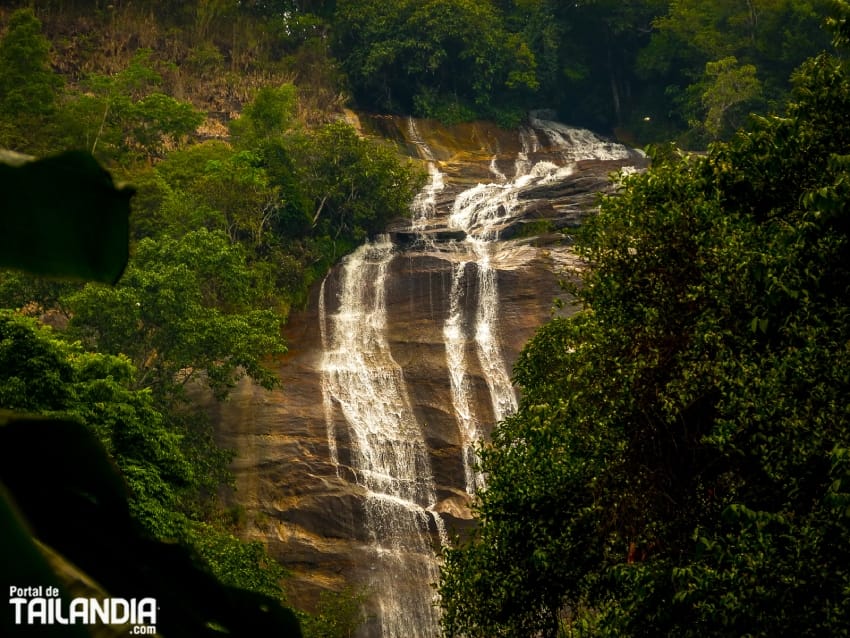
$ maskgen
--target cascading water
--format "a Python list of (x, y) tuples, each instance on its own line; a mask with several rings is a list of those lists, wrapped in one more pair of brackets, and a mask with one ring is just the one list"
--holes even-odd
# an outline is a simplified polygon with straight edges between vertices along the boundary
[(531, 165), (529, 158), (529, 154), (539, 151), (539, 141), (533, 129), (524, 126), (519, 129), (519, 138), (521, 150), (517, 153), (517, 157), (515, 161), (515, 178), (529, 173)]
[[(432, 522), (445, 538), (439, 516), (428, 511), (437, 501), (423, 434), (411, 408), (402, 371), (392, 357), (386, 337), (385, 279), (395, 248), (385, 235), (362, 246), (343, 261), (339, 311), (328, 317), (324, 307), (324, 294), (320, 300), (320, 317), (324, 317), (323, 393), (331, 407), (338, 406), (348, 423), (352, 454), (351, 465), (358, 483), (364, 490), (365, 522), (375, 554), (374, 577), (368, 588), (376, 594), (377, 608), (376, 613), (381, 635), (387, 637), (431, 638), (434, 634), (437, 618), (430, 585), (438, 575), (432, 540)], [(396, 574), (405, 574), (404, 581), (396, 581)]]
[(451, 395), (460, 436), (466, 493), (472, 495), (476, 490), (484, 488), (484, 478), (476, 468), (477, 460), (474, 446), (482, 437), (480, 425), (474, 410), (471, 394), (471, 380), (468, 373), (468, 363), (466, 357), (466, 346), (467, 338), (464, 332), (464, 317), (462, 304), (464, 295), (463, 286), (466, 276), (468, 261), (461, 261), (454, 265), (452, 273), (449, 314), (444, 324), (443, 335), (445, 343)]
[[(334, 312), (328, 312), (327, 278), (319, 292), (319, 319), (322, 345), (321, 382), (329, 452), (340, 481), (339, 415), (347, 426), (351, 472), (362, 495), (365, 528), (372, 552), (371, 580), (367, 584), (374, 619), (369, 623), (368, 638), (436, 638), (439, 621), (432, 585), (440, 576), (435, 546), (448, 540), (437, 508), (438, 500), (424, 429), (428, 425), (417, 418), (402, 368), (393, 357), (388, 339), (386, 293), (391, 262), (401, 250), (386, 235), (366, 243), (342, 261), (338, 271), (338, 294)], [(408, 120), (407, 135), (429, 171), (429, 182), (413, 202), (412, 218), (406, 234), (414, 236), (413, 248), (445, 264), (450, 276), (444, 317), (440, 317), (451, 401), (460, 444), (466, 492), (470, 495), (485, 487), (485, 479), (477, 469), (476, 447), (484, 437), (485, 427), (514, 413), (517, 401), (504, 356), (500, 332), (499, 271), (516, 252), (499, 241), (501, 231), (524, 207), (523, 195), (529, 189), (561, 180), (573, 170), (571, 164), (582, 159), (626, 159), (630, 153), (623, 147), (605, 142), (587, 132), (533, 117), (530, 126), (519, 130), (512, 177), (505, 176), (505, 161), (500, 168), (498, 155), (490, 155), (486, 170), (494, 182), (480, 183), (457, 194), (449, 208), (447, 180), (433, 151), (423, 139), (414, 120)], [(476, 374), (489, 392), (490, 414), (475, 397)], [(451, 231), (440, 240), (437, 228)]]
[(443, 175), (440, 171), (434, 154), (422, 138), (413, 118), (408, 119), (408, 133), (416, 147), (418, 156), (425, 161), (429, 172), (429, 179), (427, 184), (416, 197), (412, 205), (412, 211), (411, 228), (414, 233), (419, 233), (419, 240), (430, 243), (425, 237), (424, 233), (435, 218), (437, 207), (437, 195), (444, 190), (445, 184)]
[[(494, 250), (498, 252), (499, 227), (514, 216), (519, 194), (530, 185), (554, 181), (571, 174), (571, 165), (559, 166), (548, 161), (532, 162), (529, 156), (540, 149), (539, 141), (534, 129), (522, 127), (519, 132), (521, 151), (516, 155), (514, 179), (507, 183), (505, 176), (494, 169), (495, 163), (491, 161), (491, 172), (498, 177), (497, 183), (479, 184), (456, 196), (448, 227), (462, 229), (467, 233), (466, 242), (478, 273), (478, 296), (474, 327), (474, 337), (479, 358), (489, 390), (496, 422), (502, 420), (517, 410), (516, 398), (501, 351), (498, 328), (499, 302), (497, 271), (492, 264)], [(573, 162), (583, 159), (626, 159), (630, 151), (621, 145), (602, 141), (589, 131), (533, 117), (532, 126), (542, 131), (566, 161)], [(454, 313), (463, 306), (455, 297), (463, 291), (458, 281), (466, 270), (465, 263), (455, 266), (452, 290), (451, 312), (444, 329), (449, 344), (460, 340), (456, 333), (463, 320)], [(462, 431), (475, 433), (465, 445), (464, 464), (475, 460), (473, 448), (480, 440), (478, 429), (468, 426), (475, 418), (467, 413), (465, 400), (459, 412)], [(482, 478), (467, 470), (467, 477), (474, 478), (474, 485), (467, 484), (468, 491), (483, 484)], [(462, 387), (463, 383), (453, 380), (452, 385)], [(462, 376), (451, 367), (453, 376)]]
[(497, 178), (497, 183), (479, 184), (457, 196), (449, 221), (450, 227), (464, 230), (468, 234), (465, 242), (468, 259), (455, 264), (450, 294), (450, 310), (443, 329), (445, 339), (453, 400), (461, 438), (466, 490), (470, 495), (485, 486), (485, 479), (477, 468), (478, 459), (475, 450), (483, 438), (478, 417), (474, 414), (469, 396), (469, 380), (465, 349), (466, 336), (461, 332), (465, 322), (462, 312), (465, 289), (462, 284), (469, 264), (477, 271), (478, 295), (473, 325), (474, 342), (484, 377), (488, 387), (495, 420), (499, 422), (516, 410), (516, 398), (501, 351), (498, 329), (499, 296), (497, 274), (491, 263), (492, 244), (498, 239), (497, 223), (510, 217), (520, 185), (533, 166), (527, 155), (537, 148), (533, 131), (523, 129), (520, 133), (522, 150), (515, 163), (515, 175), (512, 183), (495, 168), (495, 160), (491, 161), (490, 170)]

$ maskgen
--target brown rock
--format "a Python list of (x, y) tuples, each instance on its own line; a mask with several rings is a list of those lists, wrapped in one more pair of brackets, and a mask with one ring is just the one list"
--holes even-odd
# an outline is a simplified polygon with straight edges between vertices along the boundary
[[(321, 590), (374, 582), (375, 557), (364, 511), (366, 493), (353, 466), (349, 424), (322, 392), (322, 348), (317, 285), (305, 310), (292, 315), (285, 333), (291, 350), (276, 365), (283, 386), (267, 392), (243, 380), (226, 403), (214, 407), (220, 444), (238, 451), (233, 467), (237, 488), (231, 498), (246, 508), (248, 521), (244, 536), (264, 542), (271, 554), (294, 573), (288, 589), (293, 604), (311, 607)], [(486, 437), (493, 427), (494, 411), (487, 382), (472, 336), (480, 293), (475, 256), (464, 241), (468, 233), (447, 223), (452, 201), (445, 192), (457, 193), (475, 182), (496, 179), (489, 163), (511, 180), (522, 145), (516, 134), (480, 124), (444, 129), (431, 122), (416, 123), (422, 139), (410, 139), (411, 124), (397, 118), (360, 118), (364, 130), (390, 137), (414, 156), (431, 155), (444, 173), (447, 185), (438, 201), (438, 217), (423, 236), (399, 223), (392, 233), (396, 247), (385, 289), (387, 313), (386, 337), (392, 357), (401, 369), (414, 416), (423, 432), (437, 501), (430, 509), (441, 517), (450, 533), (468, 531), (471, 522), (463, 459), (463, 437), (454, 411), (443, 332), (450, 309), (454, 265), (465, 261), (463, 298), (465, 347), (472, 410)], [(503, 226), (504, 241), (493, 245), (490, 256), (499, 292), (498, 333), (502, 355), (509, 371), (525, 342), (551, 316), (554, 299), (564, 294), (558, 284), (566, 268), (577, 266), (563, 235), (551, 229), (575, 225), (594, 207), (597, 193), (611, 188), (607, 176), (623, 166), (643, 162), (639, 157), (627, 155), (617, 161), (580, 160), (569, 176), (532, 186), (519, 194), (514, 215)], [(324, 291), (327, 315), (338, 311), (340, 275), (339, 266), (325, 280)], [(542, 236), (521, 239), (523, 223), (551, 220), (550, 232)], [(529, 160), (563, 162), (554, 148), (542, 148), (529, 156)], [(371, 622), (362, 635), (380, 636), (380, 622)], [(440, 541), (434, 522), (428, 524), (434, 545)]]

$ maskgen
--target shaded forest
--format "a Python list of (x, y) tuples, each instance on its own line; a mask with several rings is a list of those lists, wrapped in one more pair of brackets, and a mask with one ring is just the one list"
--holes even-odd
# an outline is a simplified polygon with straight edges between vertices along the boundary
[[(77, 91), (102, 97), (109, 90), (96, 79), (126, 70), (139, 50), (149, 50), (160, 79), (157, 90), (224, 120), (238, 113), (260, 87), (290, 82), (299, 86), (299, 116), (310, 122), (323, 121), (346, 104), (360, 109), (434, 117), (450, 123), (484, 117), (515, 126), (529, 109), (553, 109), (561, 120), (641, 144), (678, 138), (691, 149), (727, 135), (745, 121), (747, 112), (779, 110), (790, 89), (789, 75), (802, 61), (826, 48), (830, 40), (821, 27), (831, 4), (829, 0), (669, 1), (614, 2), (606, 0), (566, 3), (550, 0), (442, 0), (394, 2), (205, 0), (201, 2), (107, 2), (72, 0), (46, 0), (35, 5), (52, 43), (51, 66)], [(80, 111), (69, 119), (76, 124), (76, 144), (94, 145), (100, 119), (92, 112), (87, 132), (79, 130), (87, 115)], [(55, 92), (42, 92), (30, 108), (44, 115)], [(181, 126), (176, 111), (168, 120), (172, 126)], [(209, 132), (222, 130), (211, 121)], [(88, 110), (103, 114), (89, 103)]]

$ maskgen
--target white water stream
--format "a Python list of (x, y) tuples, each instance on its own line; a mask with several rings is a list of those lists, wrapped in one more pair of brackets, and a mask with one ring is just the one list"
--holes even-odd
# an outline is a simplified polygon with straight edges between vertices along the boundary
[[(434, 546), (449, 542), (440, 515), (435, 512), (437, 497), (422, 423), (418, 422), (408, 394), (404, 373), (392, 355), (387, 335), (386, 285), (390, 265), (398, 250), (385, 235), (365, 244), (343, 260), (339, 272), (337, 311), (327, 313), (326, 280), (319, 291), (319, 316), (323, 350), (321, 367), (323, 399), (331, 460), (339, 468), (335, 414), (341, 413), (347, 425), (351, 454), (350, 467), (363, 494), (365, 524), (374, 557), (368, 589), (374, 601), (371, 609), (380, 638), (437, 638), (439, 618), (432, 586), (440, 574)], [(503, 420), (517, 409), (517, 401), (502, 351), (499, 323), (498, 260), (503, 249), (498, 241), (501, 227), (514, 216), (522, 189), (560, 179), (571, 172), (570, 164), (580, 159), (621, 159), (629, 155), (624, 147), (607, 143), (586, 132), (539, 119), (519, 131), (519, 148), (511, 179), (501, 171), (494, 156), (488, 168), (494, 182), (475, 185), (457, 195), (443, 227), (464, 232), (467, 239), (435, 240), (430, 232), (438, 225), (438, 198), (446, 186), (436, 157), (410, 119), (407, 132), (428, 168), (430, 181), (414, 201), (410, 229), (428, 250), (449, 262), (451, 277), (447, 313), (442, 327), (452, 404), (458, 426), (467, 493), (471, 494), (485, 487), (485, 477), (478, 472), (475, 450), (484, 436), (483, 419)], [(475, 414), (472, 375), (480, 373), (490, 394), (492, 414)], [(533, 155), (539, 152), (541, 136), (558, 149), (562, 162), (535, 161)]]
[(329, 437), (334, 438), (331, 413), (336, 405), (348, 422), (351, 441), (351, 467), (364, 494), (365, 522), (375, 556), (369, 589), (377, 595), (377, 619), (382, 637), (432, 638), (438, 621), (430, 585), (439, 577), (432, 538), (434, 528), (444, 540), (446, 533), (439, 516), (429, 511), (437, 502), (427, 450), (421, 428), (412, 411), (402, 370), (392, 357), (386, 335), (385, 281), (395, 248), (386, 236), (361, 246), (343, 261), (338, 312), (328, 316), (323, 293), (320, 300), (320, 314), (325, 344), (322, 365), (322, 381), (329, 423)]

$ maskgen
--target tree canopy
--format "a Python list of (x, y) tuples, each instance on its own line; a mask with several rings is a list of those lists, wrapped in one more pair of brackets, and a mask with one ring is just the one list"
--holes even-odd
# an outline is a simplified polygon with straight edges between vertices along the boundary
[[(498, 13), (490, 2), (475, 2), (467, 0), (431, 0), (423, 2), (409, 0), (404, 2), (338, 2), (335, 16), (337, 51), (353, 84), (356, 96), (364, 105), (392, 111), (401, 109), (422, 116), (446, 119), (468, 119), (476, 113), (494, 113), (509, 106), (513, 97), (538, 88), (533, 55), (522, 39), (506, 30)], [(494, 103), (498, 94), (500, 104)]]
[(339, 2), (333, 17), (334, 52), (341, 62), (358, 105), (370, 109), (398, 111), (450, 121), (484, 117), (515, 124), (525, 109), (547, 107), (557, 109), (564, 120), (604, 131), (617, 129), (637, 139), (652, 141), (685, 134), (688, 145), (697, 146), (728, 134), (743, 123), (743, 115), (778, 105), (787, 96), (789, 72), (806, 58), (816, 54), (828, 44), (820, 25), (829, 8), (828, 0), (799, 3), (786, 0), (671, 2), (660, 0), (627, 3), (604, 0), (570, 3), (549, 0), (468, 2), (464, 0), (443, 0), (427, 2)]
[[(255, 108), (268, 110), (275, 87), (292, 81), (299, 86), (298, 115), (314, 123), (327, 123), (346, 103), (364, 109), (434, 117), (448, 123), (485, 117), (515, 127), (529, 109), (553, 108), (562, 120), (620, 136), (627, 142), (645, 143), (677, 138), (688, 147), (699, 148), (736, 130), (748, 112), (776, 110), (788, 96), (790, 70), (829, 45), (821, 27), (832, 0), (671, 1), (667, 0), (561, 2), (557, 0), (439, 0), (394, 2), (266, 2), (223, 0), (215, 2), (135, 3), (95, 11), (85, 2), (45, 2), (35, 11), (59, 37), (48, 43), (39, 33), (35, 15), (17, 19), (4, 57), (9, 99), (24, 104), (31, 124), (112, 156), (157, 159), (186, 141), (186, 133), (199, 125), (197, 107), (221, 113), (240, 111), (261, 88)], [(34, 150), (44, 136), (8, 120), (8, 126), (0, 126), (0, 141)], [(85, 38), (65, 38), (63, 22), (76, 20), (79, 28), (92, 30)], [(124, 92), (128, 80), (134, 83), (132, 95)], [(33, 93), (22, 103), (20, 90)], [(15, 85), (14, 77), (29, 78)], [(66, 69), (61, 78), (53, 70)]]
[(37, 140), (45, 138), (39, 130), (48, 125), (57, 107), (57, 95), (64, 82), (51, 69), (49, 63), (50, 43), (41, 31), (41, 24), (32, 10), (22, 10), (15, 13), (10, 19), (7, 32), (0, 42), (0, 138), (5, 139), (5, 145), (12, 148), (21, 148), (34, 133)]

